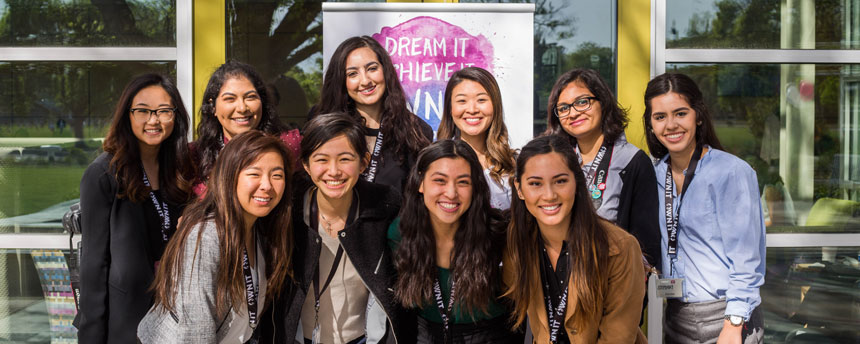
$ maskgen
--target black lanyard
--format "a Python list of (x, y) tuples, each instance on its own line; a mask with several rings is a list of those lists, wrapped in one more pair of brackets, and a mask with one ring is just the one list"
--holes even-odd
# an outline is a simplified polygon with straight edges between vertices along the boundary
[(362, 174), (367, 182), (374, 182), (379, 168), (379, 164), (381, 153), (383, 138), (383, 133), (380, 126), (378, 130), (377, 138), (375, 142), (374, 147), (371, 153), (371, 159), (367, 169)]
[[(563, 291), (557, 307), (553, 307), (552, 300), (549, 287), (550, 279), (555, 279), (555, 276), (546, 276), (544, 268), (540, 268), (548, 319), (550, 342), (554, 344), (558, 342), (559, 335), (563, 322), (567, 306), (567, 302), (569, 289), (569, 277), (565, 278), (561, 284)], [(539, 238), (539, 247), (543, 249), (543, 253), (548, 262), (551, 260), (545, 250), (543, 240)], [(568, 265), (568, 270), (571, 268)], [(559, 258), (562, 257), (560, 253)]]
[(671, 262), (677, 257), (678, 235), (679, 220), (681, 207), (681, 203), (684, 195), (687, 191), (694, 177), (698, 162), (702, 153), (703, 147), (698, 144), (690, 160), (687, 168), (684, 172), (684, 178), (683, 188), (679, 197), (679, 205), (677, 213), (674, 212), (673, 200), (674, 196), (674, 185), (671, 162), (671, 158), (667, 159), (667, 168), (664, 193), (666, 226), (668, 234), (668, 246), (667, 253)]
[[(606, 182), (614, 148), (614, 144), (610, 144), (604, 143), (591, 163), (589, 170), (585, 173), (586, 185), (591, 193), (592, 202), (596, 211), (602, 204), (604, 192), (607, 186)], [(579, 159), (582, 160), (581, 155), (579, 155)]]
[(433, 288), (434, 294), (435, 294), (436, 304), (440, 313), (441, 318), (443, 322), (444, 331), (443, 336), (443, 343), (448, 343), (452, 313), (453, 306), (455, 298), (455, 292), (456, 292), (453, 274), (450, 277), (452, 286), (448, 304), (446, 306), (443, 299), (440, 282), (438, 276), (435, 280)]
[(166, 201), (160, 203), (151, 188), (151, 185), (148, 179), (145, 169), (143, 171), (143, 182), (146, 187), (150, 188), (149, 196), (153, 204), (158, 215), (162, 221), (161, 226), (161, 230), (163, 242), (166, 243), (169, 241), (169, 237), (168, 233), (170, 230), (170, 219), (168, 205)]
[[(250, 265), (247, 249), (243, 250), (243, 272), (246, 288), (247, 304), (250, 328), (255, 331), (257, 324), (257, 315), (259, 290), (258, 287), (259, 281), (255, 284)], [(254, 235), (254, 245), (255, 257), (256, 255), (256, 232)], [(257, 264), (257, 269), (254, 271), (257, 272), (260, 264)]]

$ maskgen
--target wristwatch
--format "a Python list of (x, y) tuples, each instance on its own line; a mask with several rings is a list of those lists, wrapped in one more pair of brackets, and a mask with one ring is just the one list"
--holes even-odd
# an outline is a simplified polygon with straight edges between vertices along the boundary
[(741, 326), (744, 322), (744, 318), (742, 316), (734, 315), (726, 315), (725, 318), (727, 320), (732, 324), (730, 325), (737, 327), (737, 326)]

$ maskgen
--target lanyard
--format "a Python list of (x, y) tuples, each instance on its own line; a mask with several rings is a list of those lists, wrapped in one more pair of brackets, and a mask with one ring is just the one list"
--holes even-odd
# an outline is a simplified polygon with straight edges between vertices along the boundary
[(674, 184), (671, 165), (671, 158), (667, 159), (667, 169), (664, 192), (666, 225), (668, 234), (668, 246), (667, 253), (673, 266), (677, 255), (679, 218), (683, 196), (687, 192), (691, 182), (694, 177), (698, 162), (702, 153), (703, 147), (699, 145), (695, 150), (684, 173), (684, 178), (683, 188), (679, 197), (679, 205), (677, 213), (674, 212), (673, 202), (674, 194)]
[(150, 188), (149, 196), (155, 208), (158, 215), (162, 219), (161, 230), (162, 238), (164, 243), (168, 243), (169, 239), (168, 233), (170, 229), (170, 219), (168, 205), (166, 202), (167, 201), (160, 203), (155, 195), (154, 191), (151, 190), (151, 185), (148, 179), (145, 169), (143, 171), (143, 182), (145, 186)]
[(383, 133), (380, 127), (378, 130), (377, 138), (375, 142), (373, 150), (371, 155), (371, 159), (367, 169), (362, 174), (367, 182), (374, 182), (378, 171), (383, 139)]
[(443, 343), (448, 343), (453, 304), (454, 304), (456, 290), (453, 275), (451, 275), (452, 286), (448, 304), (446, 308), (442, 295), (440, 282), (438, 276), (435, 280), (433, 288), (434, 294), (435, 294), (436, 304), (440, 313), (444, 328), (443, 339)]
[[(243, 250), (243, 273), (246, 286), (246, 295), (248, 310), (249, 322), (251, 329), (256, 329), (257, 321), (258, 298), (259, 294), (258, 283), (256, 285), (254, 281), (254, 276), (251, 271), (247, 249)], [(256, 254), (256, 233), (254, 233), (254, 244), (255, 256)], [(255, 269), (255, 274), (259, 269)]]
[[(614, 145), (610, 144), (604, 143), (591, 163), (589, 170), (585, 173), (586, 185), (591, 193), (592, 202), (594, 206), (595, 210), (599, 209), (603, 201), (604, 190), (606, 189), (606, 181), (608, 177), (608, 172), (611, 162)], [(577, 154), (581, 163), (581, 155)], [(577, 153), (579, 152), (577, 145)]]
[[(552, 304), (552, 299), (549, 286), (550, 280), (556, 278), (553, 276), (546, 276), (544, 268), (540, 268), (541, 274), (547, 313), (550, 336), (550, 342), (554, 344), (558, 342), (559, 333), (561, 329), (567, 306), (567, 302), (569, 289), (569, 278), (565, 278), (562, 283), (562, 289), (564, 290), (556, 308)], [(549, 262), (549, 257), (544, 247), (543, 254)], [(539, 245), (543, 248), (544, 244), (542, 239), (539, 239)]]

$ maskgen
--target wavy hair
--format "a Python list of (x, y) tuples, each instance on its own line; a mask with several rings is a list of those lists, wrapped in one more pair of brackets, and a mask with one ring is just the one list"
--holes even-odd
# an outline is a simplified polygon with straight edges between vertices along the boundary
[(438, 139), (459, 139), (461, 130), (454, 125), (451, 102), (453, 89), (462, 82), (466, 80), (474, 81), (482, 86), (490, 97), (493, 110), (493, 114), (486, 138), (487, 157), (491, 165), (490, 176), (498, 184), (505, 183), (502, 176), (509, 176), (513, 174), (514, 170), (515, 151), (510, 148), (508, 133), (504, 120), (504, 113), (500, 89), (493, 75), (484, 69), (477, 67), (467, 67), (454, 73), (449, 80), (445, 89), (443, 115), (438, 132)]
[[(609, 241), (605, 226), (610, 224), (599, 218), (592, 206), (590, 194), (586, 188), (584, 175), (569, 140), (559, 135), (550, 135), (534, 139), (523, 147), (517, 160), (517, 167), (513, 193), (518, 191), (527, 162), (535, 156), (552, 153), (558, 153), (573, 174), (576, 185), (576, 192), (572, 212), (571, 221), (566, 237), (572, 283), (569, 287), (571, 293), (576, 293), (578, 301), (573, 311), (575, 324), (581, 327), (591, 318), (602, 312), (603, 296), (607, 290), (607, 278)], [(526, 318), (530, 297), (542, 287), (540, 272), (540, 232), (536, 218), (529, 212), (523, 200), (514, 196), (511, 207), (512, 219), (509, 225), (507, 236), (507, 249), (504, 256), (505, 272), (510, 278), (505, 295), (514, 301), (515, 306), (512, 315), (513, 322), (518, 326)]]
[[(176, 294), (184, 269), (194, 267), (194, 262), (184, 261), (184, 254), (189, 237), (194, 228), (208, 221), (214, 221), (220, 246), (219, 251), (220, 261), (215, 280), (217, 313), (223, 315), (232, 305), (243, 304), (246, 300), (245, 282), (242, 269), (243, 255), (246, 245), (244, 209), (235, 195), (240, 172), (253, 163), (264, 153), (273, 151), (279, 154), (283, 160), (286, 178), (285, 187), (280, 201), (269, 214), (256, 220), (252, 229), (259, 235), (263, 248), (268, 285), (265, 301), (271, 303), (292, 276), (291, 259), (293, 240), (291, 221), (291, 182), (290, 178), (292, 167), (289, 150), (279, 138), (256, 130), (251, 130), (234, 137), (224, 148), (212, 169), (210, 189), (201, 200), (189, 206), (183, 214), (183, 219), (173, 239), (168, 243), (153, 285), (155, 292), (155, 305), (160, 305), (169, 311), (174, 311)], [(194, 249), (196, 259), (203, 231), (199, 230), (196, 240), (197, 245)]]
[(208, 176), (222, 147), (223, 129), (219, 121), (215, 116), (215, 106), (222, 87), (227, 80), (242, 77), (247, 78), (253, 85), (263, 105), (260, 122), (255, 129), (277, 136), (287, 128), (280, 122), (272, 97), (269, 93), (269, 89), (260, 75), (252, 66), (238, 61), (231, 60), (223, 64), (213, 72), (204, 91), (202, 103), (200, 109), (200, 122), (197, 127), (198, 138), (195, 142), (195, 160), (198, 164), (199, 170), (198, 179), (205, 180)]
[(119, 186), (117, 197), (122, 198), (126, 197), (135, 202), (140, 202), (145, 199), (151, 189), (143, 184), (143, 169), (141, 163), (140, 144), (131, 127), (131, 116), (130, 111), (134, 97), (143, 89), (150, 86), (159, 86), (168, 94), (175, 109), (173, 132), (160, 144), (157, 158), (159, 163), (159, 186), (169, 200), (177, 204), (183, 204), (189, 200), (191, 187), (194, 176), (194, 167), (189, 159), (187, 135), (189, 128), (189, 117), (175, 83), (165, 75), (150, 73), (137, 76), (126, 85), (113, 112), (111, 125), (103, 143), (103, 150), (113, 155), (109, 165), (116, 171), (115, 177)]
[(341, 43), (333, 53), (326, 70), (319, 102), (316, 107), (314, 115), (336, 112), (344, 112), (364, 122), (364, 120), (356, 109), (355, 102), (348, 94), (346, 88), (346, 61), (350, 53), (357, 49), (365, 47), (371, 49), (376, 55), (382, 68), (385, 81), (385, 92), (381, 98), (382, 106), (380, 127), (385, 138), (383, 142), (383, 148), (394, 147), (397, 156), (403, 161), (407, 155), (415, 156), (430, 143), (421, 131), (420, 123), (421, 119), (411, 113), (407, 107), (407, 101), (396, 71), (390, 57), (384, 48), (375, 40), (368, 36), (356, 36), (348, 39)]
[(489, 189), (476, 155), (468, 144), (459, 140), (439, 140), (421, 151), (406, 183), (404, 203), (399, 215), (402, 240), (395, 254), (395, 264), (399, 277), (395, 286), (395, 298), (406, 307), (429, 304), (433, 298), (432, 289), (437, 273), (435, 236), (428, 211), (418, 190), (431, 163), (443, 158), (462, 158), (469, 163), (473, 191), (470, 208), (461, 216), (454, 238), (454, 246), (451, 255), (452, 278), (458, 289), (454, 299), (459, 308), (472, 314), (488, 311), (488, 301), (496, 297), (500, 280), (499, 265), (503, 240), (503, 227), (500, 223), (498, 212), (491, 208)]
[(550, 135), (554, 134), (565, 135), (570, 139), (572, 145), (576, 145), (576, 138), (566, 133), (561, 126), (560, 119), (554, 114), (561, 94), (568, 85), (575, 82), (583, 84), (597, 99), (601, 106), (601, 127), (604, 137), (604, 143), (613, 144), (623, 133), (628, 123), (627, 112), (619, 105), (615, 96), (610, 88), (597, 71), (590, 69), (573, 69), (559, 76), (552, 88), (548, 101), (547, 112), (547, 119), (548, 127), (543, 135)]
[(706, 105), (701, 91), (695, 82), (688, 75), (677, 73), (664, 73), (651, 80), (647, 85), (644, 96), (645, 108), (643, 119), (646, 142), (652, 156), (661, 160), (668, 152), (667, 148), (659, 141), (653, 132), (653, 128), (650, 122), (652, 113), (651, 101), (656, 97), (672, 92), (683, 97), (695, 112), (697, 124), (695, 140), (697, 146), (707, 145), (720, 150), (724, 150), (716, 134), (711, 115)]

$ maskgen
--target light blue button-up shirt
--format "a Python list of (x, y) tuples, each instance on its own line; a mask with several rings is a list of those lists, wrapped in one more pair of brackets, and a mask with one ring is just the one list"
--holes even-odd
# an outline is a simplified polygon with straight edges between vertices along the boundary
[[(726, 315), (739, 315), (748, 320), (752, 310), (761, 304), (759, 289), (764, 282), (765, 266), (765, 227), (760, 204), (756, 173), (747, 163), (731, 154), (716, 149), (710, 148), (699, 161), (692, 182), (684, 196), (679, 221), (677, 255), (674, 262), (674, 271), (670, 271), (670, 259), (667, 254), (668, 237), (665, 213), (665, 183), (668, 155), (655, 165), (661, 213), (659, 217), (662, 246), (662, 273), (685, 278), (684, 302), (704, 302), (725, 298), (727, 302)], [(674, 185), (675, 194), (673, 198), (674, 212), (676, 215), (679, 207), (678, 186)]]

